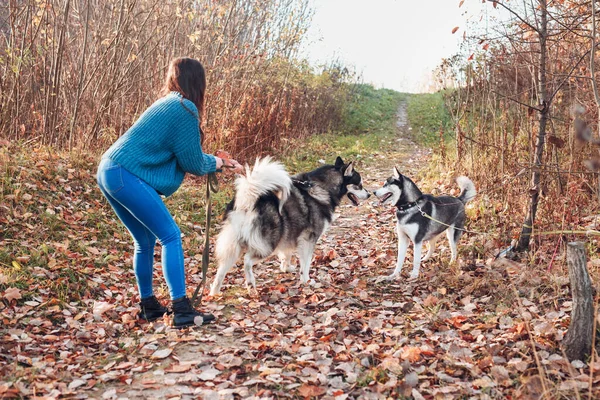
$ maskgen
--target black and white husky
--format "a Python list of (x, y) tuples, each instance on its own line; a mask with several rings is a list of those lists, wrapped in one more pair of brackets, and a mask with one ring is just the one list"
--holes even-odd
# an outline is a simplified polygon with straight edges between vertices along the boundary
[(309, 279), (309, 270), (316, 242), (332, 221), (334, 210), (345, 195), (357, 206), (359, 200), (367, 199), (370, 195), (362, 186), (361, 175), (354, 169), (352, 161), (346, 165), (339, 156), (334, 165), (325, 165), (311, 172), (290, 176), (281, 164), (267, 157), (256, 161), (252, 170), (246, 165), (246, 176), (239, 176), (235, 181), (236, 192), (233, 200), (226, 209), (225, 221), (216, 243), (216, 256), (219, 266), (216, 276), (211, 287), (211, 295), (218, 294), (226, 274), (245, 251), (244, 263), (246, 283), (248, 287), (256, 288), (252, 265), (272, 254), (278, 254), (281, 262), (280, 269), (284, 272), (293, 270), (291, 263), (292, 253), (297, 252), (300, 265), (300, 281), (305, 284)]
[[(451, 251), (451, 262), (455, 261), (457, 256), (457, 244), (463, 232), (466, 217), (465, 212), (465, 204), (476, 196), (476, 191), (473, 182), (465, 176), (460, 177), (456, 180), (461, 190), (459, 197), (445, 196), (437, 197), (422, 193), (413, 181), (399, 173), (398, 169), (394, 167), (394, 175), (387, 180), (383, 187), (375, 191), (375, 195), (379, 198), (382, 204), (396, 205), (398, 245), (398, 257), (395, 271), (387, 277), (392, 280), (400, 275), (410, 239), (414, 246), (414, 253), (413, 268), (409, 278), (414, 279), (418, 277), (421, 262), (429, 259), (434, 251), (436, 242), (445, 231), (449, 242)], [(421, 260), (422, 245), (424, 241), (429, 241), (429, 249), (425, 257)]]

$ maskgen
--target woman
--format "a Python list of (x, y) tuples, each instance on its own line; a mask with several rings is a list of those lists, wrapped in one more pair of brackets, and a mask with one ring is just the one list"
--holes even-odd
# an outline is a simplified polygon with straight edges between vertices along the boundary
[(169, 310), (158, 301), (153, 292), (153, 258), (156, 239), (162, 244), (162, 268), (172, 299), (173, 325), (179, 328), (212, 321), (215, 316), (195, 310), (186, 295), (184, 260), (180, 230), (159, 195), (170, 196), (180, 187), (186, 173), (204, 175), (220, 170), (223, 166), (234, 167), (234, 171), (241, 172), (242, 168), (238, 162), (202, 153), (202, 132), (199, 126), (203, 112), (206, 83), (204, 68), (199, 61), (189, 58), (176, 58), (170, 65), (163, 91), (163, 96), (148, 108), (125, 134), (118, 139), (103, 155), (98, 170), (97, 179), (99, 187), (119, 218), (127, 228), (134, 240), (135, 248), (133, 263), (140, 296), (141, 319), (151, 321), (161, 318)]

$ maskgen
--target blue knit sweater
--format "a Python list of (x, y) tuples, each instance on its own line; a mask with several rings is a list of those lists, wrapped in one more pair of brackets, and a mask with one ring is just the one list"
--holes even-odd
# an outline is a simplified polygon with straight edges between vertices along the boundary
[(159, 99), (146, 110), (127, 132), (116, 141), (104, 154), (101, 158), (108, 158), (120, 164), (127, 170), (143, 180), (160, 193), (166, 196), (170, 196), (180, 187), (186, 172), (198, 175), (204, 175), (216, 171), (216, 160), (214, 156), (203, 153), (200, 140), (202, 132), (199, 127), (198, 110), (192, 102), (183, 98), (178, 92), (173, 92)]

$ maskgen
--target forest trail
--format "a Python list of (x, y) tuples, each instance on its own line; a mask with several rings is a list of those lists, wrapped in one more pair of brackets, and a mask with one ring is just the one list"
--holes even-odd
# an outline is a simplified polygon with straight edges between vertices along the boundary
[[(139, 338), (140, 356), (149, 356), (162, 350), (169, 355), (157, 366), (131, 376), (129, 383), (107, 382), (98, 394), (108, 399), (114, 396), (135, 399), (182, 397), (223, 398), (285, 396), (295, 392), (294, 397), (328, 394), (337, 398), (378, 398), (394, 389), (395, 384), (369, 386), (370, 372), (384, 359), (388, 370), (401, 374), (394, 381), (401, 379), (402, 358), (393, 354), (399, 349), (401, 334), (407, 327), (386, 329), (386, 320), (391, 318), (400, 322), (399, 310), (409, 311), (414, 301), (410, 300), (414, 286), (406, 286), (401, 280), (382, 286), (372, 283), (373, 278), (392, 271), (395, 260), (395, 225), (393, 209), (381, 207), (374, 195), (357, 208), (345, 200), (339, 208), (336, 219), (317, 245), (310, 275), (317, 283), (311, 287), (301, 287), (295, 274), (279, 272), (277, 261), (273, 257), (254, 268), (259, 296), (254, 298), (245, 291), (242, 268), (236, 268), (227, 276), (224, 297), (210, 300), (205, 307), (217, 316), (217, 323), (205, 327), (193, 329), (185, 334), (168, 329), (161, 323), (155, 324), (154, 333)], [(430, 152), (412, 141), (405, 105), (404, 101), (398, 109), (397, 132), (392, 144), (381, 147), (395, 149), (356, 160), (366, 189), (375, 190), (391, 175), (393, 166), (397, 166), (408, 175), (415, 173)]]

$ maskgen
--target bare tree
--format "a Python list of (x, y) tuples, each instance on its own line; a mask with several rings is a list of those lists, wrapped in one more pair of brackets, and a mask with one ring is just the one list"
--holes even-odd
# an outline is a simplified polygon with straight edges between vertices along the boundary
[[(495, 1), (490, 2), (498, 10), (492, 31), (477, 39), (482, 46), (481, 59), (490, 62), (474, 60), (475, 66), (467, 76), (473, 76), (472, 81), (464, 82), (465, 87), (459, 90), (464, 99), (468, 93), (466, 115), (461, 114), (458, 110), (454, 112), (460, 126), (467, 124), (471, 132), (467, 138), (474, 149), (469, 152), (472, 158), (476, 147), (489, 155), (493, 162), (498, 159), (501, 172), (505, 171), (507, 150), (510, 145), (513, 152), (511, 164), (530, 171), (530, 180), (527, 188), (528, 202), (515, 251), (528, 250), (534, 229), (541, 197), (547, 185), (548, 158), (553, 155), (558, 161), (558, 152), (553, 151), (547, 155), (546, 150), (550, 144), (554, 149), (564, 146), (564, 141), (555, 134), (550, 136), (551, 144), (547, 140), (548, 134), (556, 130), (555, 121), (569, 123), (563, 119), (569, 106), (565, 106), (563, 96), (568, 93), (578, 78), (580, 69), (590, 52), (589, 45), (581, 39), (586, 37), (581, 23), (586, 21), (586, 14), (581, 13), (581, 5), (573, 2), (549, 2), (545, 0), (533, 0), (517, 2)], [(523, 155), (516, 152), (524, 142), (517, 137), (524, 131), (528, 136), (530, 162), (525, 163), (519, 159)], [(562, 188), (561, 172), (558, 168), (556, 178)], [(560, 102), (558, 110), (554, 104), (558, 97)], [(512, 144), (507, 142), (512, 130)], [(484, 168), (482, 173), (491, 173)]]

